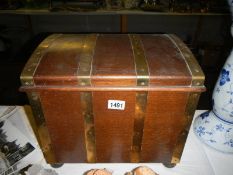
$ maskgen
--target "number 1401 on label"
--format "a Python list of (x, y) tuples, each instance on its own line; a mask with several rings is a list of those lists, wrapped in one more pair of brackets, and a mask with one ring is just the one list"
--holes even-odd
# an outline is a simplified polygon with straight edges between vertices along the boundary
[(125, 101), (117, 100), (108, 100), (108, 109), (123, 110), (125, 109)]

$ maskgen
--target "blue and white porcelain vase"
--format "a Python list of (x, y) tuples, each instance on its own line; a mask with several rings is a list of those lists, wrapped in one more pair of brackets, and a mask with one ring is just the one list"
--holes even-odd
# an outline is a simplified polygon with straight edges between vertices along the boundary
[[(219, 151), (229, 153), (233, 153), (233, 48), (229, 56), (222, 69), (214, 90), (212, 97), (212, 103), (213, 107), (212, 111), (210, 111), (203, 113), (196, 118), (194, 122), (194, 132), (199, 139), (211, 147)], [(228, 0), (232, 13), (233, 5), (233, 0)], [(231, 27), (231, 33), (233, 37), (233, 27)]]

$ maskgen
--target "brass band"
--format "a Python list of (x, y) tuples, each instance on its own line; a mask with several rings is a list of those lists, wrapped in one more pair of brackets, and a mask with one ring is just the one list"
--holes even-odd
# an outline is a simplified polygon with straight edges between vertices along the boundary
[(177, 140), (175, 148), (173, 152), (171, 163), (179, 163), (185, 144), (189, 131), (192, 121), (195, 111), (195, 110), (197, 106), (200, 95), (200, 93), (199, 93), (191, 92), (193, 93), (189, 93), (187, 102), (185, 110), (186, 121), (186, 125), (185, 127), (178, 137)]
[[(36, 49), (28, 61), (23, 70), (20, 77), (22, 86), (35, 86), (33, 79), (33, 77), (40, 62), (46, 52), (48, 48), (54, 40), (58, 38), (62, 34), (53, 34), (55, 35), (51, 35), (44, 40)], [(38, 125), (39, 125), (44, 122), (44, 116), (42, 111), (41, 108), (39, 96), (35, 92), (30, 94), (28, 92), (27, 94), (30, 100), (31, 107), (33, 108), (35, 119)]]
[[(143, 136), (144, 121), (146, 113), (147, 100), (148, 92), (146, 91), (137, 91), (136, 94), (135, 114), (134, 123), (134, 128), (132, 145), (131, 152), (131, 162), (140, 162), (140, 157), (142, 140)], [(137, 86), (148, 86), (149, 82), (149, 74), (147, 62), (145, 57), (144, 52), (143, 46), (141, 41), (139, 35), (129, 35), (131, 43), (134, 56), (135, 68), (137, 79)]]
[[(185, 110), (186, 122), (186, 126), (182, 132), (181, 132), (179, 138), (178, 136), (177, 142), (175, 148), (173, 152), (171, 163), (179, 163), (184, 147), (192, 121), (199, 98), (200, 94), (200, 92), (192, 92), (190, 93), (189, 93)], [(195, 86), (204, 87), (204, 81), (205, 77), (198, 63), (189, 49), (179, 38), (174, 35), (166, 35), (174, 44), (176, 46), (180, 53), (183, 57), (186, 63), (192, 77), (192, 80), (190, 86), (195, 87)]]
[[(20, 79), (21, 79), (21, 84), (24, 86), (35, 86), (33, 79), (33, 77), (38, 66), (42, 58), (53, 41), (57, 39), (62, 34), (53, 34), (55, 35), (51, 35), (44, 40), (35, 50), (22, 71)], [(43, 113), (41, 109), (41, 106), (39, 97), (36, 92), (32, 93), (27, 93), (32, 109), (33, 108), (35, 119), (38, 125), (42, 124), (44, 122), (44, 118)]]
[(191, 86), (204, 86), (204, 81), (205, 77), (203, 71), (202, 71), (200, 66), (192, 53), (188, 47), (176, 36), (172, 34), (170, 35), (166, 35), (174, 44), (178, 49), (183, 57), (186, 63), (192, 77), (192, 78)]
[[(27, 92), (27, 94), (33, 113), (34, 118), (29, 118), (30, 123), (40, 145), (43, 153), (49, 163), (56, 163), (55, 158), (52, 149), (50, 145), (51, 142), (49, 134), (45, 124), (45, 121), (41, 106), (39, 95), (38, 93), (34, 92)], [(35, 50), (25, 66), (20, 78), (21, 80), (21, 84), (24, 86), (35, 86), (33, 79), (33, 77), (38, 66), (43, 56), (47, 51), (47, 50), (53, 41), (57, 39), (62, 34), (53, 34), (55, 35), (51, 35), (44, 40)]]
[[(87, 156), (87, 162), (92, 163), (96, 162), (96, 146), (95, 139), (94, 118), (93, 110), (92, 97), (92, 92), (80, 92), (81, 107), (82, 107), (84, 121), (85, 135), (86, 152)], [(97, 34), (89, 34), (91, 35), (86, 35), (85, 42), (84, 40), (83, 48), (82, 52), (80, 56), (80, 60), (77, 74), (78, 78), (78, 85), (81, 86), (91, 86), (91, 79), (90, 81), (91, 73), (92, 61), (94, 53), (97, 38)]]
[(26, 64), (22, 72), (20, 77), (21, 81), (21, 84), (24, 86), (34, 86), (33, 76), (34, 76), (36, 69), (38, 66), (40, 62), (43, 57), (43, 56), (46, 52), (48, 47), (50, 46), (52, 42), (62, 35), (63, 34), (54, 34), (52, 35), (51, 35), (41, 42), (41, 43), (36, 49), (33, 53), (32, 55)]
[(144, 52), (143, 46), (139, 35), (129, 35), (131, 43), (134, 56), (135, 66), (136, 73), (137, 79), (137, 86), (148, 86), (149, 82), (149, 74), (147, 62), (145, 57)]

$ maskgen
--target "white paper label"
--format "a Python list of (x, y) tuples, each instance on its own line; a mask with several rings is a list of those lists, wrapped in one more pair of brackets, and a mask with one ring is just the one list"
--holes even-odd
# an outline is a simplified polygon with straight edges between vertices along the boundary
[(123, 110), (125, 109), (125, 101), (117, 100), (108, 100), (108, 109)]

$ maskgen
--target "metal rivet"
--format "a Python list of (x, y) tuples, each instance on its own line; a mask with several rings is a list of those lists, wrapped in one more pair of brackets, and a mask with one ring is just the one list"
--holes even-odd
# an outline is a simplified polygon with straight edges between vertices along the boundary
[(84, 67), (83, 69), (82, 67), (82, 71), (87, 71), (88, 69)]
[(93, 129), (89, 129), (91, 130), (87, 131), (87, 135), (90, 137), (93, 137), (94, 135)]
[(188, 58), (190, 57), (190, 55), (186, 53), (184, 53), (184, 56)]
[(33, 95), (32, 98), (33, 100), (37, 100), (38, 97), (35, 95)]
[(49, 48), (48, 47), (50, 46), (48, 44), (43, 47)]
[(194, 93), (193, 96), (195, 97), (199, 94), (196, 93)]
[(145, 85), (145, 82), (142, 82), (139, 84), (144, 85)]
[(140, 108), (137, 104), (135, 108), (137, 111), (140, 110)]
[(141, 93), (138, 95), (142, 96), (146, 96), (146, 94), (145, 93)]
[(182, 135), (184, 135), (185, 137), (186, 133), (185, 130), (184, 132), (183, 130)]
[(135, 136), (140, 136), (140, 132), (135, 132)]

